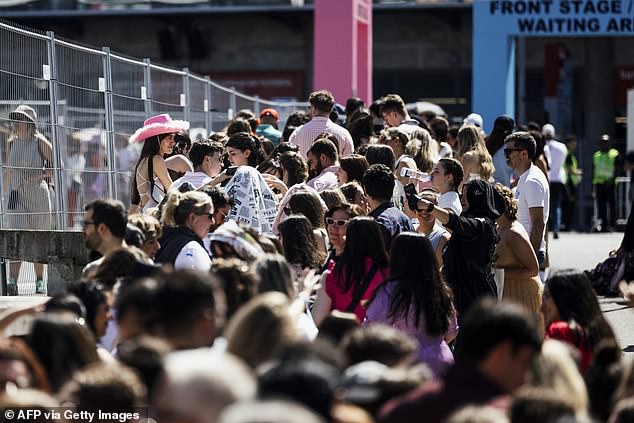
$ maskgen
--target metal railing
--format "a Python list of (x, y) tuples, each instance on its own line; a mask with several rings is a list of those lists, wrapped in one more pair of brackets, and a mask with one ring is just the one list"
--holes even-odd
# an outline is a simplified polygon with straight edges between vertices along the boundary
[[(216, 84), (208, 78), (191, 73), (188, 69), (173, 69), (152, 62), (148, 59), (135, 59), (114, 53), (107, 48), (97, 49), (60, 39), (52, 32), (43, 33), (0, 22), (0, 196), (0, 229), (44, 229), (79, 230), (84, 204), (98, 198), (113, 197), (129, 204), (130, 170), (136, 162), (141, 146), (128, 144), (128, 138), (149, 116), (168, 112), (173, 119), (184, 119), (191, 123), (190, 134), (194, 140), (224, 128), (239, 109), (249, 109), (257, 114), (261, 108), (274, 107), (280, 112), (280, 125), (296, 109), (306, 107), (306, 103), (265, 101)], [(38, 114), (34, 128), (53, 146), (50, 157), (32, 140), (38, 136), (17, 133), (16, 124), (8, 115), (20, 105), (29, 105)], [(52, 217), (49, 227), (31, 227), (32, 216), (48, 212), (48, 200)], [(35, 211), (21, 203), (9, 205), (12, 191), (18, 191), (26, 203), (38, 204)], [(48, 184), (48, 198), (29, 194), (42, 189), (42, 179)]]

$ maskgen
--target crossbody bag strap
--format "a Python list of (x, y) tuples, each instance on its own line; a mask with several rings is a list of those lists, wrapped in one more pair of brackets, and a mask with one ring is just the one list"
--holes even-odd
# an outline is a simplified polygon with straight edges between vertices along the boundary
[(350, 303), (346, 309), (346, 312), (354, 312), (361, 299), (367, 290), (372, 280), (378, 271), (379, 270), (377, 265), (373, 264), (369, 271), (366, 275), (361, 286), (359, 287)]

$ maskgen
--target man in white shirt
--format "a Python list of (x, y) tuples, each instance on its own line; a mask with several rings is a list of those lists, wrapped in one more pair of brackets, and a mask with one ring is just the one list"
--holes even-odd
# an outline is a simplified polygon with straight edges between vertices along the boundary
[(404, 102), (400, 96), (396, 94), (389, 94), (382, 98), (380, 108), (380, 113), (384, 120), (386, 127), (391, 128), (396, 127), (410, 138), (415, 130), (420, 127), (417, 121), (410, 118)]
[(189, 157), (194, 167), (194, 171), (187, 171), (184, 176), (174, 181), (170, 188), (170, 191), (176, 190), (184, 184), (187, 183), (191, 184), (195, 189), (209, 182), (216, 176), (222, 172), (222, 156), (224, 152), (224, 146), (220, 142), (208, 140), (199, 140), (194, 143), (189, 153)]
[(551, 214), (549, 223), (555, 239), (559, 239), (559, 234), (561, 222), (562, 204), (565, 193), (566, 174), (564, 165), (567, 154), (567, 148), (565, 144), (560, 142), (555, 139), (555, 130), (554, 126), (550, 124), (545, 124), (542, 129), (542, 134), (545, 141), (545, 155), (547, 156), (550, 167), (549, 173), (550, 191), (550, 206)]
[(536, 254), (541, 268), (546, 256), (545, 227), (549, 214), (549, 203), (550, 197), (548, 181), (543, 173), (532, 162), (536, 149), (536, 143), (533, 137), (527, 132), (516, 132), (506, 137), (504, 151), (508, 165), (512, 168), (519, 177), (515, 192), (518, 208), (517, 219), (524, 227), (529, 235), (530, 241)]
[(308, 159), (307, 161), (310, 173), (315, 176), (307, 182), (308, 186), (315, 189), (318, 192), (328, 189), (333, 189), (338, 188), (338, 182), (336, 173), (339, 168), (337, 151), (335, 146), (332, 141), (324, 138), (315, 141), (308, 151), (307, 155)]
[(320, 133), (327, 132), (337, 137), (339, 154), (342, 158), (354, 152), (354, 146), (352, 138), (348, 130), (337, 124), (331, 121), (329, 117), (335, 103), (333, 95), (328, 91), (322, 90), (311, 93), (309, 97), (311, 120), (294, 131), (289, 138), (289, 143), (298, 145), (300, 154), (305, 158), (308, 151)]

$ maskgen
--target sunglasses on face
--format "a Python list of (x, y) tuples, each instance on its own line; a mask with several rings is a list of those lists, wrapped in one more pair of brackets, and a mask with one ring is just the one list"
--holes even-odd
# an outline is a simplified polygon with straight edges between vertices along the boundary
[(341, 227), (345, 226), (348, 222), (348, 220), (344, 219), (335, 220), (335, 219), (329, 217), (325, 219), (327, 225), (335, 225)]
[(202, 212), (198, 212), (194, 214), (202, 216), (207, 216), (209, 220), (214, 221), (214, 213), (208, 212), (209, 213)]
[(516, 151), (522, 151), (526, 149), (518, 148), (513, 148), (507, 147), (509, 148), (504, 148), (504, 153), (506, 156), (510, 155), (511, 152)]
[(289, 207), (287, 206), (283, 208), (283, 212), (288, 216), (290, 216), (292, 213), (292, 209)]

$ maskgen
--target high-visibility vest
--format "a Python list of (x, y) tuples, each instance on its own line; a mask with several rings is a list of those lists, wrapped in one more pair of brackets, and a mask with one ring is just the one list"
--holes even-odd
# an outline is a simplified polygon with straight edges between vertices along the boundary
[(593, 184), (600, 184), (612, 181), (614, 178), (615, 165), (616, 159), (619, 154), (618, 150), (614, 149), (610, 149), (608, 152), (599, 151), (595, 152), (593, 156), (594, 171), (593, 180)]

